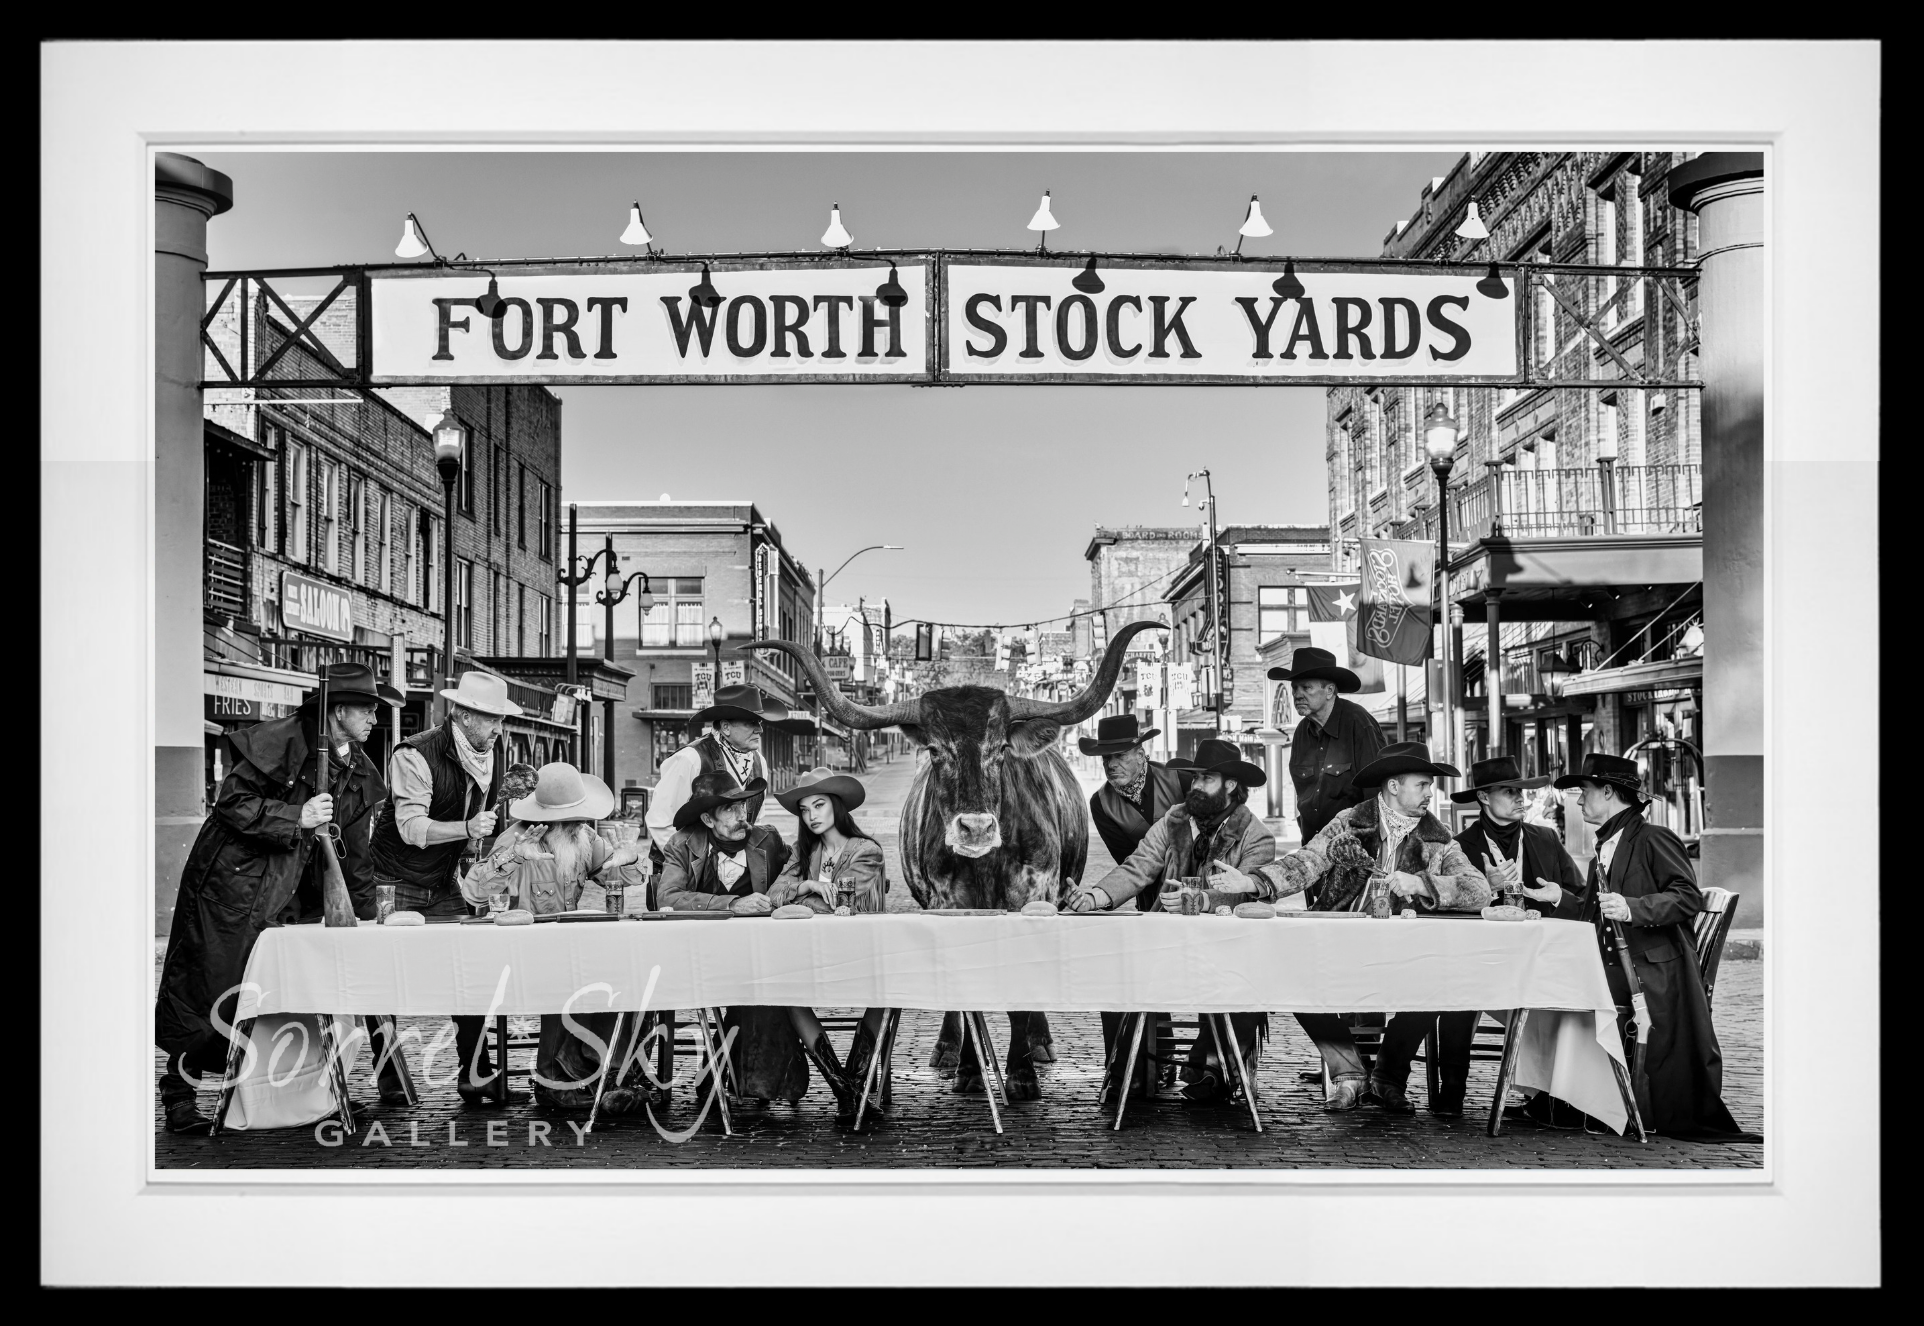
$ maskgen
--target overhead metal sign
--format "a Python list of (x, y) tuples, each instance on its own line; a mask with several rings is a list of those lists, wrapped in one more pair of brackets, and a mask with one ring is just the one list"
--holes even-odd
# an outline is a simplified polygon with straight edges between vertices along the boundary
[[(892, 279), (889, 263), (811, 259), (786, 263), (770, 259), (750, 264), (653, 262), (632, 269), (516, 268), (497, 279), (503, 314), (491, 320), (476, 307), (487, 286), (471, 269), (369, 275), (371, 385), (436, 382), (586, 384), (929, 381), (930, 371), (931, 269), (925, 262), (894, 267), (901, 303), (877, 293)], [(705, 279), (719, 301), (705, 304), (691, 292)]]
[(1517, 377), (1522, 371), (1514, 281), (1501, 281), (1501, 297), (1479, 291), (1479, 274), (1466, 271), (1294, 269), (1304, 293), (1293, 298), (1275, 292), (1285, 268), (1269, 263), (1180, 264), (1140, 259), (1100, 260), (1092, 271), (1043, 258), (976, 263), (957, 258), (944, 263), (944, 378), (962, 382), (1151, 383), (1332, 383), (1389, 379), (1456, 380)]

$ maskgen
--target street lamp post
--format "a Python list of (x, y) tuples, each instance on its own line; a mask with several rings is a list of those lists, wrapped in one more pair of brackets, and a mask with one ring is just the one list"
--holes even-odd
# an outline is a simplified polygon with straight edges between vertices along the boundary
[[(815, 604), (811, 633), (813, 651), (818, 658), (822, 656), (822, 620), (828, 583), (856, 558), (868, 551), (881, 550), (904, 550), (901, 545), (870, 545), (852, 552), (832, 573), (818, 569)], [(822, 720), (822, 697), (817, 694), (812, 707), (817, 734), (816, 739), (825, 748)]]
[(1425, 445), (1437, 486), (1438, 537), (1435, 582), (1437, 608), (1434, 618), (1442, 644), (1441, 690), (1442, 700), (1439, 748), (1444, 752), (1441, 758), (1450, 763), (1454, 743), (1455, 669), (1448, 618), (1450, 610), (1448, 590), (1450, 557), (1449, 546), (1449, 501), (1448, 484), (1460, 431), (1459, 426), (1440, 399), (1434, 402), (1426, 418)]
[(712, 617), (707, 629), (713, 655), (714, 681), (713, 685), (717, 691), (720, 687), (720, 648), (724, 633), (724, 628), (718, 617)]
[[(1200, 477), (1205, 483), (1204, 503), (1207, 515), (1207, 542), (1205, 548), (1205, 595), (1211, 630), (1209, 669), (1215, 730), (1220, 738), (1223, 725), (1222, 713), (1225, 701), (1224, 673), (1228, 657), (1228, 651), (1222, 628), (1220, 598), (1217, 581), (1217, 518), (1210, 470), (1206, 468), (1186, 476), (1191, 481)], [(1189, 497), (1186, 483), (1183, 505), (1188, 506)]]
[[(614, 663), (615, 607), (626, 599), (630, 586), (638, 577), (644, 584), (637, 602), (643, 615), (653, 607), (651, 583), (644, 572), (636, 571), (623, 580), (620, 572), (618, 557), (610, 534), (605, 536), (604, 548), (599, 556), (605, 559), (603, 588), (596, 593), (596, 601), (605, 607), (603, 661)], [(604, 701), (604, 720), (603, 743), (604, 776), (612, 788), (615, 774), (615, 702), (612, 698)]]
[[(592, 578), (595, 566), (602, 554), (593, 554), (578, 570), (578, 513), (576, 504), (569, 505), (569, 544), (566, 568), (557, 572), (558, 583), (566, 588), (566, 646), (565, 679), (572, 691), (578, 684), (576, 590)], [(577, 764), (585, 760), (588, 744), (588, 708), (583, 704), (581, 714), (577, 718)]]
[[(454, 665), (457, 636), (454, 589), (455, 585), (454, 547), (455, 493), (465, 453), (466, 429), (452, 413), (443, 413), (434, 425), (432, 431), (436, 465), (444, 489), (443, 566), (442, 603), (444, 615), (444, 635), (445, 657), (443, 669), (447, 687), (455, 684)], [(440, 695), (438, 686), (433, 708), (437, 722), (446, 719), (449, 701)]]

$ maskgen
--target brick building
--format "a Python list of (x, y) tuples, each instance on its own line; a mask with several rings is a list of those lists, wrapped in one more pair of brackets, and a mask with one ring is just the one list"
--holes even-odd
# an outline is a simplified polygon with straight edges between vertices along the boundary
[[(1529, 300), (1528, 377), (1594, 381), (1595, 387), (1417, 388), (1345, 386), (1328, 391), (1328, 487), (1338, 569), (1355, 572), (1358, 536), (1436, 539), (1437, 489), (1424, 449), (1424, 415), (1439, 400), (1462, 428), (1450, 482), (1451, 600), (1461, 621), (1464, 762), (1498, 748), (1518, 756), (1527, 774), (1565, 772), (1589, 749), (1631, 753), (1649, 765), (1670, 824), (1690, 837), (1701, 826), (1701, 418), (1698, 392), (1644, 388), (1623, 370), (1626, 363), (1656, 379), (1698, 378), (1694, 284), (1676, 293), (1624, 276), (1555, 277), (1562, 297), (1518, 283), (1513, 297)], [(1663, 182), (1683, 153), (1469, 153), (1423, 190), (1410, 217), (1397, 223), (1384, 240), (1384, 257), (1618, 266), (1677, 266), (1697, 258), (1696, 216), (1671, 205)], [(1422, 736), (1440, 713), (1414, 688), (1409, 719)], [(1491, 234), (1482, 241), (1455, 236), (1473, 201)], [(1493, 622), (1500, 665), (1493, 681), (1484, 663)], [(1503, 723), (1493, 737), (1488, 719), (1491, 690), (1498, 692)], [(1368, 703), (1381, 720), (1393, 721), (1393, 695)], [(1575, 307), (1610, 347), (1589, 334), (1563, 301)]]
[[(688, 741), (687, 719), (707, 702), (707, 679), (717, 651), (711, 643), (710, 623), (720, 623), (721, 684), (746, 680), (794, 711), (806, 709), (806, 678), (787, 656), (768, 651), (742, 651), (739, 644), (764, 635), (809, 644), (813, 630), (814, 580), (752, 501), (579, 503), (577, 510), (583, 556), (599, 551), (612, 536), (622, 576), (644, 571), (653, 603), (642, 612), (640, 579), (615, 611), (612, 656), (616, 665), (633, 671), (624, 698), (612, 704), (615, 765), (610, 781), (616, 789), (653, 787), (662, 761)], [(777, 791), (786, 788), (814, 756), (814, 742), (767, 730), (763, 742)], [(599, 567), (595, 579), (576, 593), (577, 629), (581, 653), (606, 656), (606, 609), (592, 600), (602, 581)]]

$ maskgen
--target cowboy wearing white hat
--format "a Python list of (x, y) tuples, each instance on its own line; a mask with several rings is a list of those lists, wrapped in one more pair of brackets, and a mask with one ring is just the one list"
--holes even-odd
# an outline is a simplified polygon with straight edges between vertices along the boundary
[[(505, 719), (523, 712), (508, 696), (505, 679), (477, 669), (462, 674), (456, 687), (439, 692), (450, 704), (446, 721), (397, 745), (389, 764), (390, 798), (382, 807), (370, 839), (370, 871), (377, 883), (395, 885), (397, 910), (414, 910), (430, 918), (460, 918), (469, 913), (457, 881), (460, 861), (472, 845), (495, 834), (500, 784), (506, 761), (500, 742)], [(484, 1017), (456, 1016), (455, 1021), (462, 1072), (456, 1088), (469, 1105), (501, 1104), (506, 1093), (487, 1085), (494, 1075), (483, 1039)]]
[[(491, 895), (510, 894), (510, 905), (542, 916), (602, 905), (601, 890), (610, 887), (630, 888), (637, 902), (646, 876), (638, 867), (642, 848), (633, 842), (615, 846), (596, 833), (595, 822), (609, 817), (616, 797), (601, 779), (560, 761), (540, 767), (533, 790), (507, 807), (515, 824), (499, 836), (492, 851), (461, 882), (464, 894), (471, 903), (485, 904)], [(581, 1032), (572, 1031), (560, 1014), (543, 1014), (533, 1080), (537, 1104), (561, 1110), (587, 1110), (592, 1104), (604, 1048), (613, 1045), (618, 1022), (616, 1013), (575, 1011), (568, 1015)], [(620, 1114), (639, 1107), (641, 1097), (613, 1082), (603, 1101), (603, 1111)], [(629, 1018), (623, 1042), (608, 1052), (615, 1062), (625, 1062), (635, 1025)]]

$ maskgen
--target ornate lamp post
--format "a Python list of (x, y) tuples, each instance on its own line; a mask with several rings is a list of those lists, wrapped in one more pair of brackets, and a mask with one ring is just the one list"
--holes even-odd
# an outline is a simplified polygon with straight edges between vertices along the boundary
[[(566, 656), (565, 679), (571, 689), (576, 687), (578, 681), (576, 604), (575, 591), (592, 578), (596, 562), (603, 554), (595, 553), (583, 565), (578, 554), (578, 513), (576, 504), (569, 505), (569, 537), (568, 558), (565, 568), (557, 572), (558, 583), (566, 589)], [(587, 705), (581, 705), (582, 712), (577, 719), (577, 765), (585, 757), (587, 746)], [(612, 555), (611, 546), (607, 551)]]
[(1448, 593), (1449, 567), (1448, 482), (1460, 433), (1460, 427), (1439, 398), (1433, 402), (1425, 420), (1425, 446), (1437, 487), (1438, 533), (1436, 583), (1437, 608), (1435, 618), (1442, 643), (1442, 705), (1441, 740), (1436, 743), (1446, 760), (1454, 743), (1455, 669), (1448, 619), (1450, 606)]
[[(454, 593), (455, 581), (454, 546), (455, 493), (465, 453), (467, 429), (452, 413), (443, 413), (432, 428), (436, 467), (443, 485), (444, 501), (442, 601), (444, 615), (445, 685), (454, 686), (454, 663), (457, 640)], [(437, 693), (434, 702), (435, 721), (441, 721), (447, 716), (448, 702)]]
[[(644, 583), (638, 601), (640, 611), (644, 614), (652, 608), (654, 602), (649, 579), (644, 572), (636, 571), (623, 580), (620, 573), (618, 557), (610, 534), (605, 537), (604, 549), (597, 555), (605, 559), (603, 588), (595, 595), (595, 601), (605, 606), (603, 661), (614, 662), (615, 607), (626, 599), (630, 585), (638, 578)], [(612, 787), (615, 767), (614, 700), (604, 700), (603, 748), (604, 776)]]
[[(1230, 655), (1222, 631), (1217, 575), (1217, 517), (1210, 470), (1204, 469), (1186, 476), (1190, 481), (1200, 477), (1205, 483), (1204, 503), (1207, 509), (1207, 537), (1205, 563), (1205, 593), (1211, 633), (1210, 647), (1215, 655), (1209, 661), (1215, 730), (1219, 737), (1222, 730), (1225, 687), (1224, 675)], [(1187, 483), (1182, 505), (1189, 505)]]

